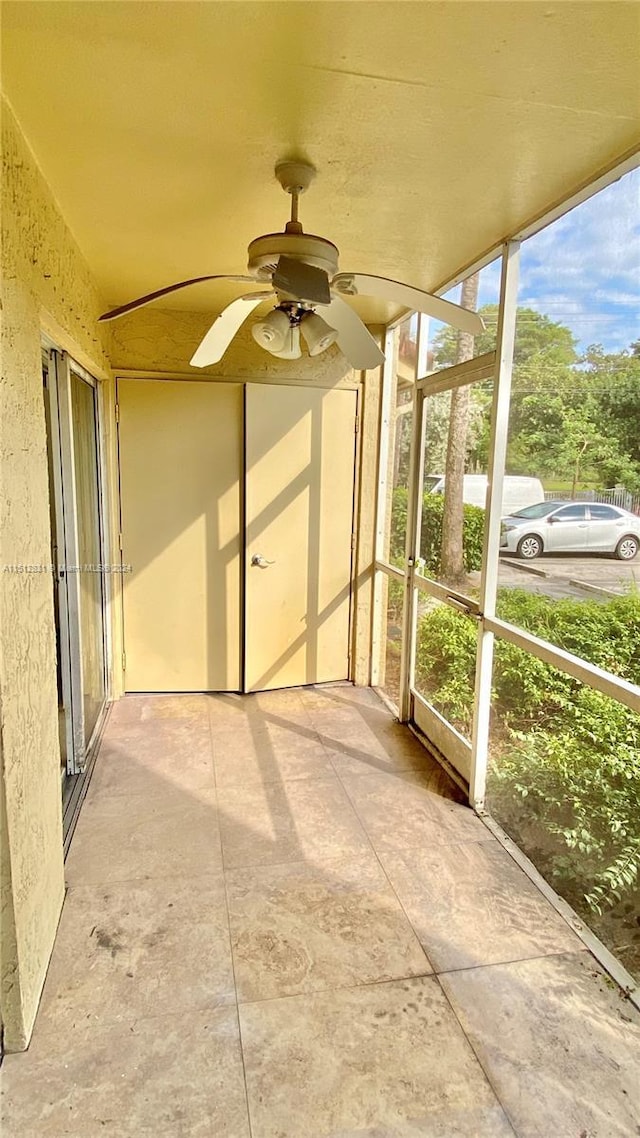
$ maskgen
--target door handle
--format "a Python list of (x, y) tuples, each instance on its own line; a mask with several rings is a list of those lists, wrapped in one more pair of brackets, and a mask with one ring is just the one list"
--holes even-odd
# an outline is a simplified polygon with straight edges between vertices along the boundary
[(254, 554), (251, 559), (251, 565), (263, 569), (265, 569), (274, 564), (275, 564), (275, 561), (271, 561), (258, 554)]

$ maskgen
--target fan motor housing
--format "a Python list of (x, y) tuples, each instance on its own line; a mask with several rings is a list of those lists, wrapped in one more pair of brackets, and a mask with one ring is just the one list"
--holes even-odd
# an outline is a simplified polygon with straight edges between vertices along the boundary
[(248, 247), (248, 271), (260, 280), (270, 280), (281, 255), (310, 264), (325, 271), (331, 279), (337, 272), (339, 251), (333, 243), (326, 239), (311, 234), (275, 233), (261, 236), (253, 240)]

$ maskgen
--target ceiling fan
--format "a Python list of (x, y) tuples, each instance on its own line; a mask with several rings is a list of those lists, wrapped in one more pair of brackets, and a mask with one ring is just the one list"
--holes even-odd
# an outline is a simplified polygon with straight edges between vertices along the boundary
[(315, 169), (307, 163), (286, 161), (276, 165), (275, 174), (282, 187), (292, 198), (291, 216), (283, 232), (259, 236), (248, 247), (248, 275), (215, 274), (189, 279), (149, 293), (102, 315), (100, 321), (111, 320), (142, 307), (154, 300), (200, 282), (219, 279), (257, 285), (269, 284), (268, 290), (253, 291), (235, 299), (218, 315), (192, 357), (191, 366), (203, 367), (216, 363), (221, 359), (240, 328), (257, 306), (273, 297), (276, 302), (273, 310), (253, 325), (252, 334), (257, 343), (276, 357), (294, 360), (302, 355), (301, 336), (311, 356), (318, 355), (335, 342), (354, 369), (369, 369), (383, 363), (384, 355), (358, 315), (343, 298), (360, 295), (382, 299), (428, 315), (470, 333), (482, 332), (485, 324), (477, 313), (406, 284), (375, 275), (338, 272), (338, 248), (325, 238), (305, 233), (298, 219), (299, 196), (307, 190), (315, 176)]

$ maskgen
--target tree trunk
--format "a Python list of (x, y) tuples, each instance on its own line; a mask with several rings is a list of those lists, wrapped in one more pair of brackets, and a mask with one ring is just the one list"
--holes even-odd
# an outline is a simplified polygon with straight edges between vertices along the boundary
[(575, 461), (572, 486), (571, 495), (571, 499), (575, 501), (575, 497), (577, 490), (577, 484), (580, 478), (582, 458), (587, 448), (588, 444), (586, 441), (577, 454)]
[(576, 490), (577, 484), (579, 477), (580, 462), (580, 458), (578, 455), (575, 460), (571, 492), (571, 500), (575, 500)]
[[(443, 580), (453, 586), (461, 584), (465, 576), (463, 549), (463, 483), (470, 413), (470, 389), (467, 385), (452, 390), (445, 476), (445, 487), (441, 557), (441, 572)], [(463, 282), (460, 302), (462, 306), (473, 310), (477, 308), (479, 273), (475, 273)], [(474, 357), (474, 334), (460, 331), (457, 338), (456, 365)]]

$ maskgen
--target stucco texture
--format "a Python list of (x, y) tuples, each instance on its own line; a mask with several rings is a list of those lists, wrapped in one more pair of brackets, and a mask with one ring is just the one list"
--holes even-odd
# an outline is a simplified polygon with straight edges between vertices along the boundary
[(256, 344), (251, 334), (251, 317), (241, 329), (218, 364), (203, 369), (190, 367), (189, 360), (213, 321), (215, 314), (169, 311), (151, 305), (113, 321), (112, 325), (110, 354), (113, 369), (171, 373), (195, 379), (240, 379), (275, 383), (302, 382), (320, 386), (355, 385), (361, 376), (354, 372), (335, 345), (317, 357), (309, 357), (305, 352), (299, 360), (282, 360), (270, 354)]
[(6, 1049), (19, 1050), (28, 1043), (64, 895), (55, 641), (52, 580), (48, 572), (14, 572), (4, 567), (49, 565), (51, 559), (47, 460), (40, 343), (42, 327), (58, 326), (83, 357), (104, 372), (109, 361), (94, 319), (102, 306), (81, 255), (63, 221), (9, 108), (2, 104), (3, 187), (2, 192), (2, 358), (0, 434), (0, 677), (2, 768), (2, 848), (1, 1004)]

